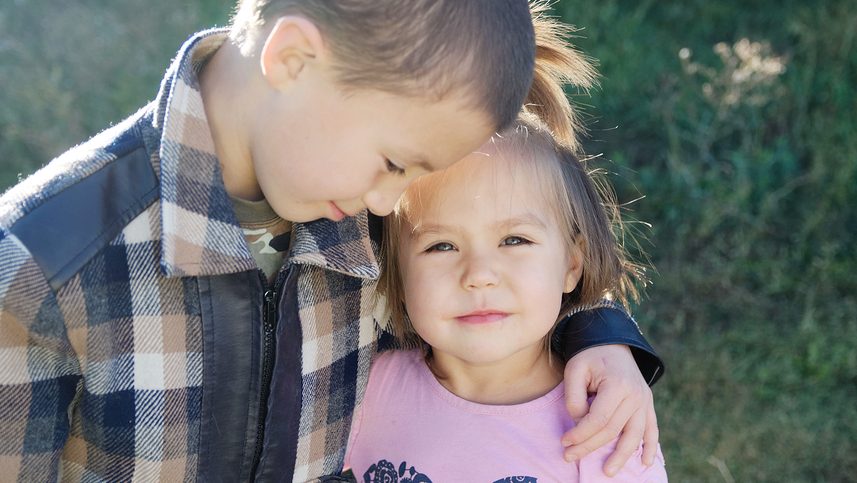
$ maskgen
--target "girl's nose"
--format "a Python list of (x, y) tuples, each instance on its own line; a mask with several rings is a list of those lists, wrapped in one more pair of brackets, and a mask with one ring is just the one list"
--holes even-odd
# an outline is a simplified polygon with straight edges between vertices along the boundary
[(497, 286), (499, 282), (499, 278), (489, 256), (484, 255), (472, 255), (467, 257), (465, 270), (463, 275), (462, 284), (465, 289), (469, 290), (493, 287)]

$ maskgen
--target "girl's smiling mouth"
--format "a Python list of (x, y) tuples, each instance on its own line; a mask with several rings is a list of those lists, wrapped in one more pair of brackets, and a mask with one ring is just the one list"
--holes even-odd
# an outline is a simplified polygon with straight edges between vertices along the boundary
[(510, 314), (502, 311), (487, 309), (489, 310), (481, 310), (475, 311), (455, 317), (460, 322), (470, 324), (480, 324), (496, 322), (505, 318)]

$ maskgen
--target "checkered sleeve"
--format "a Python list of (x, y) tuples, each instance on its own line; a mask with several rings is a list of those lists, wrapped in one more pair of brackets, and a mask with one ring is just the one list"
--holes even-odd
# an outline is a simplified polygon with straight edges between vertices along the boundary
[(60, 456), (69, 433), (70, 415), (69, 407), (75, 396), (81, 377), (80, 365), (70, 344), (61, 309), (53, 292), (36, 262), (16, 237), (0, 229), (0, 473), (2, 481), (57, 481)]

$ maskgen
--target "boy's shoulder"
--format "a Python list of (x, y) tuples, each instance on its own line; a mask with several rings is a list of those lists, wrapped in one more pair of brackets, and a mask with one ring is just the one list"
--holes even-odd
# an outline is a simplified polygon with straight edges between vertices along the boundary
[(124, 156), (144, 146), (144, 123), (151, 120), (153, 105), (149, 104), (124, 120), (62, 153), (40, 169), (3, 193), (0, 197), (0, 226), (8, 228), (16, 223), (19, 219), (52, 199), (58, 194), (70, 188)]
[(36, 261), (55, 289), (93, 254), (117, 235), (125, 225), (152, 203), (158, 196), (158, 179), (152, 162), (150, 136), (146, 131), (146, 125), (151, 126), (152, 105), (148, 105), (123, 121), (60, 155), (38, 171), (9, 190), (0, 197), (0, 228), (5, 234), (16, 237)]

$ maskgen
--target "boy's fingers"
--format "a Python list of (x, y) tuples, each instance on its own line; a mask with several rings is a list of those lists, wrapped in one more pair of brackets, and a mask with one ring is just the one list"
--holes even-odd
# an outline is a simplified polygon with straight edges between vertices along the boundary
[(646, 419), (644, 410), (638, 410), (631, 418), (626, 425), (614, 451), (607, 460), (604, 465), (603, 470), (605, 474), (612, 477), (620, 470), (639, 447), (644, 434)]
[(647, 411), (648, 415), (646, 422), (646, 428), (643, 437), (643, 452), (642, 456), (643, 462), (646, 466), (650, 466), (654, 463), (654, 459), (657, 453), (659, 436), (659, 430), (657, 422), (657, 418), (653, 404)]
[[(618, 409), (626, 402), (626, 394), (614, 386), (605, 383), (600, 387), (591, 404), (588, 413), (579, 420), (577, 425), (569, 431), (563, 439), (563, 443), (567, 446), (579, 444), (590, 439), (597, 433), (604, 430), (617, 414)], [(616, 427), (611, 439), (615, 438), (630, 416), (631, 410), (624, 418), (613, 423)], [(636, 409), (636, 404), (629, 404)]]
[[(574, 420), (578, 421), (589, 412), (588, 394), (589, 376), (589, 372), (584, 364), (575, 364), (573, 359), (567, 363), (564, 373), (565, 393), (565, 399), (567, 410)], [(565, 446), (572, 444), (563, 439)]]
[[(632, 404), (626, 400), (612, 414), (607, 416), (606, 420), (604, 416), (593, 416), (596, 402), (594, 402), (590, 413), (581, 420), (581, 425), (589, 423), (598, 417), (598, 421), (592, 424), (591, 428), (593, 428), (591, 435), (583, 440), (566, 449), (565, 453), (567, 461), (578, 460), (609, 442), (615, 439), (631, 417), (636, 409), (636, 405)], [(641, 423), (637, 438), (638, 444), (642, 435), (643, 427)]]

